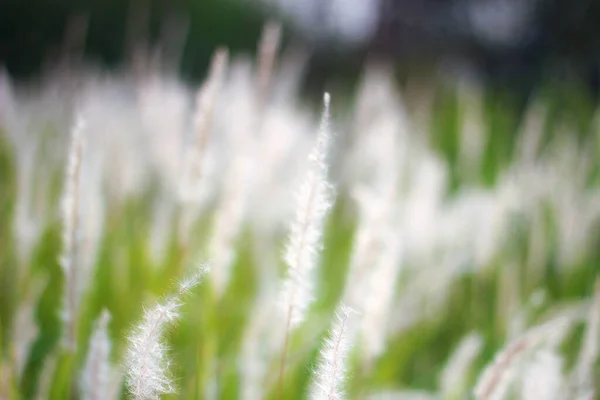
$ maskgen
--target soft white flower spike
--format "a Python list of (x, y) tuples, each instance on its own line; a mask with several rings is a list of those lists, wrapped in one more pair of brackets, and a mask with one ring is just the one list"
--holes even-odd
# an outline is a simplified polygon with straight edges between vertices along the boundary
[(197, 272), (180, 283), (177, 292), (152, 308), (146, 310), (143, 319), (128, 338), (129, 345), (125, 357), (126, 382), (130, 392), (135, 400), (158, 399), (161, 394), (174, 393), (173, 381), (168, 375), (168, 369), (169, 361), (167, 355), (167, 346), (162, 337), (168, 325), (180, 317), (179, 309), (182, 304), (181, 299), (183, 295), (200, 282), (201, 278), (209, 269), (202, 266)]
[(346, 369), (346, 359), (351, 346), (351, 342), (349, 332), (349, 318), (355, 312), (350, 308), (342, 304), (337, 315), (337, 320), (323, 348), (320, 353), (320, 362), (315, 374), (315, 380), (313, 384), (311, 395), (311, 399), (316, 400), (333, 400), (344, 398), (343, 387), (345, 379)]

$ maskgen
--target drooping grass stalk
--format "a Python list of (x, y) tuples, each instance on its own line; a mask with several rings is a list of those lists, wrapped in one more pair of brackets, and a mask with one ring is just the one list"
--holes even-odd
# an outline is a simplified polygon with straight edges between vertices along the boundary
[(125, 357), (125, 364), (126, 382), (130, 392), (135, 400), (154, 399), (161, 395), (174, 392), (173, 380), (168, 376), (168, 369), (169, 361), (167, 355), (167, 346), (164, 342), (163, 335), (168, 324), (173, 322), (180, 317), (179, 311), (182, 296), (192, 288), (197, 285), (209, 269), (202, 266), (197, 273), (180, 283), (177, 292), (152, 308), (145, 311), (143, 319), (128, 338), (129, 345)]
[(308, 169), (297, 195), (296, 215), (291, 227), (291, 231), (285, 251), (284, 259), (288, 267), (287, 276), (283, 284), (282, 299), (282, 304), (286, 314), (284, 348), (283, 346), (279, 377), (278, 392), (281, 399), (289, 338), (292, 328), (303, 321), (305, 312), (312, 300), (313, 281), (312, 274), (318, 262), (318, 257), (322, 242), (324, 218), (331, 207), (330, 188), (327, 178), (328, 167), (326, 161), (331, 135), (329, 131), (329, 112), (330, 96), (326, 92), (324, 98), (324, 107), (316, 143), (309, 156), (309, 162)]
[(73, 127), (68, 156), (62, 202), (62, 230), (63, 250), (60, 260), (65, 279), (65, 302), (63, 311), (66, 330), (64, 338), (64, 345), (70, 352), (75, 352), (77, 336), (77, 317), (81, 287), (81, 280), (78, 262), (80, 246), (80, 194), (82, 153), (83, 149), (82, 134), (84, 127), (84, 120), (80, 116)]
[(572, 321), (567, 317), (559, 317), (540, 326), (534, 327), (509, 343), (497, 354), (492, 362), (482, 372), (475, 386), (474, 393), (475, 400), (488, 400), (498, 398), (507, 390), (510, 373), (513, 369), (518, 367), (526, 355), (530, 354), (534, 350), (545, 342), (550, 342), (554, 344), (563, 336)]

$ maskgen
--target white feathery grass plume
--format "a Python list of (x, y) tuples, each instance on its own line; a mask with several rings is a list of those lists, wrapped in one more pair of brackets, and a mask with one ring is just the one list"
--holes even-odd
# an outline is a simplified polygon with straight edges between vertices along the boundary
[[(363, 362), (367, 363), (383, 350), (387, 333), (388, 312), (393, 300), (403, 249), (401, 245), (398, 202), (400, 177), (405, 166), (407, 145), (407, 123), (400, 100), (390, 88), (391, 69), (377, 68), (367, 72), (357, 104), (357, 111), (355, 136), (348, 168), (343, 169), (349, 172), (348, 178), (352, 187), (352, 194), (356, 202), (359, 219), (343, 301), (362, 315), (358, 329), (363, 345)], [(395, 107), (401, 112), (390, 111)]]
[(474, 362), (482, 349), (483, 344), (483, 340), (480, 334), (476, 333), (470, 333), (460, 341), (456, 349), (449, 358), (441, 374), (440, 381), (440, 391), (443, 398), (452, 399), (463, 398), (468, 389), (466, 385), (468, 381), (470, 371)]
[(562, 372), (563, 364), (563, 359), (553, 350), (543, 350), (535, 354), (525, 367), (520, 377), (520, 399), (527, 400), (560, 400), (565, 398), (561, 392), (562, 386), (564, 379)]
[(284, 260), (288, 267), (287, 276), (284, 281), (281, 296), (281, 305), (286, 315), (285, 334), (279, 374), (278, 392), (281, 397), (290, 330), (304, 320), (304, 315), (312, 300), (313, 272), (317, 264), (319, 252), (322, 244), (325, 217), (331, 206), (330, 193), (330, 186), (327, 179), (328, 169), (326, 159), (330, 142), (329, 121), (329, 113), (330, 97), (329, 93), (324, 93), (324, 108), (315, 145), (309, 155), (309, 164), (302, 184), (297, 195), (296, 214), (291, 226), (291, 230), (284, 256)]
[(268, 98), (269, 91), (276, 60), (281, 40), (281, 25), (271, 20), (264, 26), (259, 45), (258, 54), (257, 83), (257, 101), (260, 108), (264, 107)]
[(191, 207), (191, 205), (205, 202), (210, 191), (207, 179), (209, 163), (207, 155), (209, 142), (215, 115), (215, 109), (229, 63), (229, 51), (225, 48), (219, 48), (213, 54), (208, 76), (197, 92), (193, 123), (195, 138), (194, 146), (188, 146), (184, 155), (183, 168), (179, 190), (179, 200), (187, 206), (182, 211), (179, 230), (184, 242), (187, 241), (193, 222), (198, 211), (198, 207)]
[(600, 354), (600, 278), (596, 278), (595, 291), (591, 305), (588, 314), (586, 332), (583, 341), (578, 359), (573, 371), (571, 379), (572, 389), (583, 396), (586, 393), (593, 393), (594, 366), (597, 361)]
[(79, 307), (80, 295), (82, 288), (78, 261), (80, 248), (80, 194), (82, 153), (83, 149), (82, 132), (85, 126), (83, 118), (79, 116), (73, 128), (68, 156), (62, 199), (62, 239), (63, 250), (60, 260), (65, 278), (65, 302), (63, 312), (66, 330), (65, 341), (65, 346), (73, 352), (76, 346), (77, 334), (76, 330), (77, 324), (76, 320)]
[[(397, 139), (398, 126), (394, 121), (383, 118), (378, 118), (378, 124), (369, 129), (368, 135), (355, 145), (355, 152), (360, 154), (360, 158), (353, 163), (356, 175), (363, 175), (362, 182), (357, 182), (353, 185), (352, 194), (356, 202), (360, 219), (359, 231), (361, 232), (352, 260), (352, 270), (359, 269), (368, 270), (373, 260), (365, 257), (366, 247), (376, 246), (380, 229), (390, 218), (391, 214), (395, 211), (398, 200), (397, 195), (400, 171), (402, 170), (401, 161), (404, 157), (398, 149), (404, 145)], [(350, 278), (348, 284), (353, 283)]]
[(311, 393), (311, 399), (316, 400), (335, 400), (344, 398), (344, 394), (343, 385), (346, 378), (346, 359), (351, 346), (349, 331), (349, 318), (354, 311), (348, 307), (342, 304), (338, 313), (336, 322), (333, 327), (329, 336), (325, 343), (324, 347), (320, 352), (320, 360), (319, 365), (315, 373), (315, 377)]
[(103, 400), (116, 399), (116, 393), (111, 393), (111, 389), (114, 388), (113, 379), (114, 375), (110, 362), (111, 342), (108, 333), (108, 324), (110, 317), (109, 311), (104, 310), (97, 321), (95, 329), (90, 340), (90, 346), (82, 378), (82, 398), (90, 400)]
[(492, 362), (484, 369), (479, 378), (474, 389), (475, 400), (495, 400), (502, 399), (505, 395), (511, 383), (511, 379), (515, 372), (522, 364), (525, 358), (541, 346), (545, 348), (554, 348), (562, 339), (573, 321), (567, 316), (562, 316), (541, 325), (532, 328), (520, 336), (511, 341), (497, 354)]
[(324, 108), (316, 144), (309, 155), (309, 166), (297, 195), (296, 212), (295, 218), (291, 226), (291, 231), (285, 251), (284, 258), (288, 268), (288, 275), (284, 283), (283, 292), (283, 307), (287, 314), (287, 330), (301, 322), (311, 301), (312, 293), (312, 273), (318, 263), (318, 256), (321, 248), (325, 217), (332, 204), (330, 197), (330, 185), (327, 179), (328, 166), (326, 160), (331, 135), (329, 131), (329, 112), (330, 96), (326, 92), (324, 98)]
[(202, 277), (209, 270), (204, 265), (195, 274), (180, 283), (177, 292), (155, 306), (145, 311), (144, 316), (140, 324), (136, 326), (128, 338), (128, 346), (125, 357), (126, 382), (130, 392), (135, 400), (156, 399), (162, 394), (170, 393), (174, 391), (173, 381), (168, 375), (169, 360), (167, 354), (167, 346), (163, 339), (163, 335), (168, 325), (180, 317), (179, 309), (182, 304), (181, 299), (186, 292), (199, 283)]

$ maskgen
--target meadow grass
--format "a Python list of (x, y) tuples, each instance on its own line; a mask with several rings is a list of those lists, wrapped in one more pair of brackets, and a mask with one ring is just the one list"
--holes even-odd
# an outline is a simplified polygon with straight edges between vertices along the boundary
[[(123, 398), (319, 398), (462, 399), (466, 398), (591, 399), (598, 393), (599, 297), (598, 285), (600, 194), (598, 186), (600, 135), (595, 111), (574, 97), (540, 94), (521, 118), (497, 97), (486, 97), (473, 86), (440, 84), (427, 89), (424, 103), (411, 91), (396, 93), (387, 67), (369, 66), (355, 99), (331, 100), (332, 121), (320, 131), (331, 135), (330, 154), (310, 152), (318, 133), (317, 114), (300, 101), (285, 63), (273, 64), (273, 47), (255, 70), (245, 59), (227, 61), (223, 53), (197, 96), (171, 75), (157, 72), (141, 77), (124, 72), (106, 76), (83, 70), (71, 75), (79, 83), (67, 89), (56, 75), (35, 88), (15, 87), (5, 78), (0, 107), (0, 399)], [(66, 173), (71, 128), (76, 117), (85, 122), (77, 130), (82, 137), (81, 170), (71, 160), (71, 173)], [(204, 263), (211, 271), (180, 300), (170, 304), (178, 283)], [(159, 315), (174, 323), (169, 327), (144, 333), (156, 306)], [(140, 358), (163, 374), (150, 382), (147, 371), (139, 374)], [(61, 217), (63, 199), (76, 195)], [(279, 303), (286, 276), (288, 299)], [(319, 192), (325, 196), (316, 207), (311, 201)], [(69, 279), (69, 268), (77, 270), (77, 279)], [(73, 262), (64, 268), (65, 253)], [(302, 319), (291, 312), (303, 308)]]

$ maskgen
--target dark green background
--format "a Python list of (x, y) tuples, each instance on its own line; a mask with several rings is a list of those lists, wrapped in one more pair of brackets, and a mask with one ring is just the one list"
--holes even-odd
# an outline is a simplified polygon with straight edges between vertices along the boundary
[(147, 11), (147, 24), (142, 24), (144, 31), (137, 32), (155, 43), (161, 38), (161, 32), (168, 21), (179, 21), (189, 27), (181, 67), (182, 72), (189, 77), (197, 77), (203, 74), (212, 51), (219, 45), (226, 45), (233, 50), (254, 50), (265, 16), (259, 14), (258, 10), (245, 7), (234, 1), (223, 0), (161, 1), (129, 0), (3, 0), (0, 4), (0, 58), (12, 75), (21, 78), (29, 77), (37, 73), (47, 61), (55, 59), (63, 44), (69, 22), (79, 14), (88, 17), (88, 27), (85, 39), (86, 59), (98, 61), (107, 66), (114, 66), (122, 61), (127, 49), (126, 45), (131, 16), (142, 15)]

